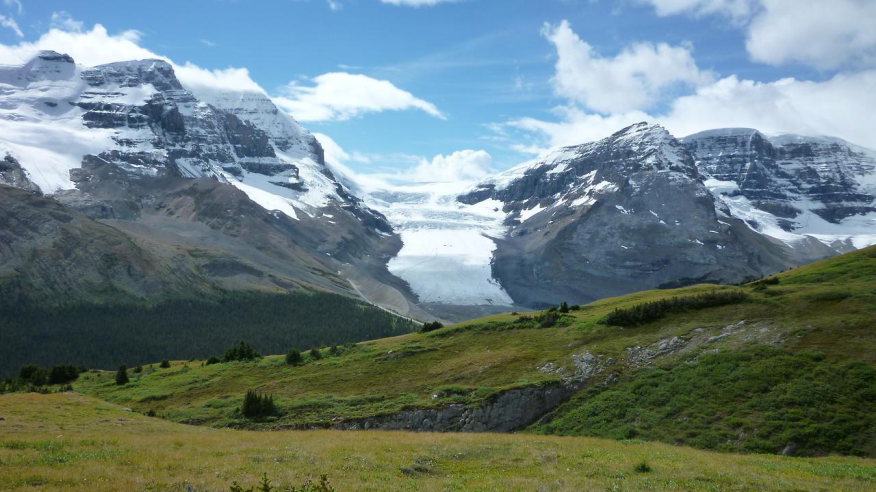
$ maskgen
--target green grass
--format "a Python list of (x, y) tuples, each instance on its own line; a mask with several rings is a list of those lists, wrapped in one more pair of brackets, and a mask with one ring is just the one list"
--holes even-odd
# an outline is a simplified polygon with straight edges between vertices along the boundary
[(627, 380), (608, 388), (597, 386), (585, 391), (561, 407), (550, 422), (536, 427), (535, 431), (549, 434), (586, 435), (623, 439), (633, 438), (664, 441), (721, 451), (778, 453), (793, 445), (795, 455), (819, 455), (835, 453), (876, 456), (876, 367), (859, 362), (828, 363), (818, 354), (792, 354), (766, 345), (748, 350), (706, 353), (668, 368), (652, 368), (634, 374)]
[[(428, 333), (417, 333), (360, 343), (338, 355), (315, 360), (306, 355), (303, 366), (286, 366), (282, 356), (270, 356), (254, 362), (233, 362), (203, 366), (203, 361), (175, 361), (170, 369), (146, 368), (142, 374), (131, 374), (131, 384), (115, 386), (112, 372), (87, 373), (73, 384), (76, 390), (144, 412), (150, 411), (177, 422), (266, 429), (324, 426), (344, 420), (387, 414), (405, 409), (441, 407), (453, 402), (476, 406), (495, 393), (517, 387), (555, 383), (575, 373), (574, 356), (591, 352), (607, 366), (605, 372), (593, 378), (576, 402), (587, 402), (598, 396), (604, 382), (619, 381), (603, 388), (629, 392), (648, 377), (667, 377), (667, 386), (661, 387), (668, 405), (677, 407), (684, 401), (696, 406), (690, 413), (705, 416), (708, 409), (728, 405), (744, 429), (772, 429), (767, 437), (738, 432), (731, 447), (725, 444), (722, 423), (715, 432), (720, 438), (687, 436), (711, 423), (705, 417), (645, 434), (647, 438), (720, 449), (774, 451), (788, 437), (781, 428), (764, 428), (760, 424), (783, 416), (770, 417), (768, 408), (745, 406), (750, 393), (738, 392), (723, 397), (721, 386), (728, 377), (721, 364), (697, 366), (701, 374), (684, 370), (690, 360), (707, 360), (710, 353), (744, 356), (739, 374), (749, 371), (764, 379), (768, 395), (781, 395), (783, 381), (769, 377), (769, 363), (816, 351), (824, 357), (810, 368), (821, 380), (829, 382), (853, 362), (871, 369), (876, 362), (876, 248), (870, 248), (778, 275), (778, 282), (732, 287), (708, 285), (640, 293), (598, 301), (562, 316), (554, 326), (540, 329), (536, 312), (523, 315), (501, 314), (454, 325)], [(732, 304), (689, 308), (637, 326), (610, 326), (603, 322), (610, 313), (654, 301), (741, 290), (748, 297)], [(280, 415), (257, 422), (242, 419), (236, 412), (248, 390), (273, 395)], [(814, 398), (798, 408), (807, 416), (806, 427), (821, 428), (826, 432), (844, 427), (819, 408), (825, 401)], [(567, 404), (568, 415), (549, 430), (559, 433), (618, 434), (580, 421)], [(835, 446), (814, 445), (810, 452), (874, 452), (872, 432), (861, 440), (837, 439)], [(683, 348), (638, 361), (630, 355), (653, 349), (676, 336), (683, 340)], [(870, 396), (826, 406), (876, 414), (876, 406)], [(712, 378), (717, 387), (689, 398), (686, 385), (696, 377)], [(757, 355), (760, 346), (777, 347), (777, 355)], [(796, 382), (806, 382), (806, 373), (793, 373)], [(866, 396), (876, 383), (864, 378)]]
[(788, 458), (779, 456), (719, 454), (657, 443), (519, 434), (442, 434), (391, 432), (313, 431), (252, 432), (181, 425), (124, 411), (121, 407), (74, 393), (45, 395), (17, 393), (0, 396), (0, 490), (21, 491), (46, 490), (67, 492), (142, 491), (227, 491), (233, 482), (255, 486), (265, 473), (274, 485), (293, 486), (326, 473), (337, 492), (376, 491), (617, 491), (805, 491), (840, 490), (852, 492), (873, 490), (876, 485), (876, 460), (842, 457), (815, 458)]

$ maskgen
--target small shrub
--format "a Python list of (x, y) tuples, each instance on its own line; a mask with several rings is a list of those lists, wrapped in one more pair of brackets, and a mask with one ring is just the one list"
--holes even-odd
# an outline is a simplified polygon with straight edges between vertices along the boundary
[(285, 364), (292, 366), (297, 366), (303, 364), (303, 357), (300, 351), (295, 349), (290, 349), (287, 353), (285, 357)]
[(322, 358), (322, 354), (318, 348), (314, 347), (309, 352), (309, 354), (313, 359), (318, 360)]
[(581, 308), (582, 307), (578, 304), (574, 304), (576, 305), (572, 305), (568, 308), (572, 311), (579, 311)]
[(115, 381), (116, 385), (124, 385), (129, 382), (129, 378), (127, 373), (127, 369), (125, 365), (121, 365), (118, 369), (115, 376)]
[(241, 409), (241, 413), (248, 418), (258, 418), (275, 415), (277, 411), (272, 395), (261, 395), (250, 389), (246, 394)]
[(565, 301), (563, 301), (560, 306), (559, 308), (559, 312), (562, 313), (568, 313), (570, 309), (570, 308), (567, 302)]
[(143, 372), (143, 368), (141, 365), (137, 365), (139, 366), (135, 367), (133, 371), (138, 374)]
[(549, 311), (544, 315), (539, 318), (539, 328), (547, 328), (555, 326), (560, 317), (555, 311)]
[(329, 350), (330, 355), (334, 356), (338, 356), (341, 355), (341, 350), (337, 345), (333, 345)]
[(206, 365), (211, 365), (220, 363), (221, 361), (218, 357), (214, 356), (211, 356), (210, 358), (206, 360)]
[(159, 367), (162, 368), (168, 368), (170, 367), (170, 363), (168, 360), (164, 360), (160, 363)]
[(321, 475), (319, 482), (314, 482), (310, 479), (306, 480), (301, 487), (277, 487), (273, 486), (265, 473), (257, 485), (245, 488), (236, 481), (233, 482), (230, 488), (230, 492), (335, 492), (335, 490), (329, 481), (327, 475)]
[(441, 322), (437, 321), (428, 322), (424, 323), (420, 331), (424, 333), (434, 331), (442, 328), (445, 326)]
[(643, 461), (639, 463), (634, 467), (634, 471), (638, 473), (648, 473), (652, 472), (652, 468), (651, 467), (646, 461)]

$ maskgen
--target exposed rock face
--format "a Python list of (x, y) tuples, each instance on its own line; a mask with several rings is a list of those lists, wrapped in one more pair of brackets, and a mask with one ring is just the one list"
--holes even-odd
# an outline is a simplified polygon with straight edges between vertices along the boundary
[(788, 247), (755, 233), (728, 212), (705, 186), (694, 161), (683, 145), (660, 126), (644, 124), (633, 125), (603, 140), (589, 144), (561, 149), (543, 160), (510, 171), (480, 185), (478, 189), (458, 198), (468, 204), (491, 198), (503, 201), (510, 228), (506, 237), (498, 241), (492, 271), (518, 304), (537, 306), (561, 301), (582, 302), (643, 289), (702, 282), (737, 282), (782, 269), (797, 261)]
[(31, 181), (16, 159), (7, 154), (0, 162), (0, 184), (2, 184), (28, 191), (39, 192), (39, 187)]
[(779, 218), (778, 225), (789, 232), (801, 228), (804, 213), (810, 210), (828, 222), (837, 224), (849, 217), (876, 212), (876, 187), (863, 185), (862, 181), (876, 174), (876, 159), (873, 154), (837, 139), (804, 137), (790, 135), (768, 138), (754, 129), (726, 129), (701, 132), (682, 139), (683, 143), (695, 158), (700, 169), (716, 180), (735, 183), (739, 193), (749, 199), (754, 206)]
[(534, 386), (502, 392), (480, 406), (473, 407), (457, 404), (438, 409), (421, 409), (405, 411), (390, 415), (345, 422), (337, 424), (332, 428), (350, 430), (367, 429), (429, 431), (444, 432), (450, 431), (463, 432), (508, 432), (520, 429), (534, 422), (573, 395), (581, 386), (577, 384), (564, 385)]

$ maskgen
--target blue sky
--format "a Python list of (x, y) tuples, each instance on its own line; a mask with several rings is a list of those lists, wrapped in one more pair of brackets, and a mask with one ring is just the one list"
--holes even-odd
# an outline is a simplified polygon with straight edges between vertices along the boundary
[[(23, 43), (37, 43), (51, 28), (88, 35), (98, 23), (113, 37), (134, 29), (129, 38), (136, 45), (181, 64), (189, 62), (208, 70), (247, 68), (250, 78), (272, 95), (294, 101), (284, 107), (303, 116), (302, 104), (334, 105), (325, 74), (365, 75), (336, 80), (335, 91), (362, 82), (363, 99), (386, 100), (385, 104), (301, 118), (308, 129), (328, 136), (346, 151), (342, 162), (360, 172), (393, 172), (465, 149), (482, 150), (492, 156), (484, 170), (508, 168), (553, 145), (581, 143), (606, 135), (642, 118), (661, 122), (678, 136), (716, 126), (755, 126), (769, 132), (830, 133), (875, 148), (866, 114), (876, 110), (874, 65), (876, 38), (868, 33), (876, 23), (876, 1), (836, 0), (828, 13), (790, 0), (434, 0), (423, 6), (390, 5), (394, 0), (298, 0), (275, 1), (205, 0), (132, 2), (4, 0), (0, 8), (0, 43), (10, 49)], [(371, 81), (387, 81), (396, 92)], [(800, 25), (796, 32), (784, 19)]]

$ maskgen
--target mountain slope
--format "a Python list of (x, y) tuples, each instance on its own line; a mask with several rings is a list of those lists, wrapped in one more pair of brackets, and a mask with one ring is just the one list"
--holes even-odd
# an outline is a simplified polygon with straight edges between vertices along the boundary
[(133, 241), (160, 243), (159, 249), (206, 250), (218, 260), (203, 273), (218, 288), (237, 290), (290, 290), (315, 288), (361, 299), (360, 283), (382, 293), (394, 310), (426, 317), (416, 306), (406, 284), (386, 271), (386, 261), (401, 245), (384, 218), (350, 194), (325, 165), (322, 148), (311, 134), (259, 92), (190, 91), (178, 81), (171, 65), (161, 60), (139, 60), (83, 68), (67, 55), (46, 51), (21, 67), (0, 68), (0, 130), (0, 154), (6, 155), (0, 177), (3, 183), (49, 194), (60, 203), (129, 235)]
[(479, 185), (477, 189), (459, 197), (462, 202), (475, 204), (487, 199), (498, 200), (507, 214), (508, 233), (501, 239), (492, 265), (495, 276), (517, 302), (524, 305), (544, 305), (566, 300), (581, 302), (642, 289), (705, 282), (736, 283), (831, 254), (827, 247), (816, 243), (804, 256), (779, 242), (755, 233), (723, 207), (707, 189), (693, 159), (682, 144), (661, 127), (642, 123), (625, 129), (599, 142), (560, 149), (541, 160), (511, 170)]
[[(303, 366), (287, 366), (281, 357), (268, 357), (253, 363), (200, 364), (179, 362), (167, 370), (148, 368), (125, 386), (115, 386), (111, 373), (85, 374), (74, 385), (77, 390), (176, 421), (261, 428), (300, 427), (371, 428), (432, 430), (506, 431), (524, 428), (542, 419), (572, 395), (578, 395), (551, 417), (556, 426), (537, 426), (536, 430), (563, 433), (597, 433), (594, 429), (571, 424), (579, 414), (572, 411), (600, 397), (603, 391), (623, 392), (642, 377), (653, 378), (655, 367), (667, 371), (695, 367), (720, 381), (720, 367), (710, 357), (736, 357), (737, 362), (760, 377), (761, 393), (780, 394), (786, 381), (822, 383), (849, 367), (858, 372), (846, 383), (859, 385), (858, 401), (849, 393), (837, 399), (832, 392), (815, 392), (786, 410), (805, 412), (812, 424), (807, 440), (786, 441), (787, 435), (758, 426), (786, 407), (745, 407), (749, 399), (746, 392), (702, 391), (694, 413), (718, 404), (726, 411), (711, 415), (713, 428), (732, 425), (763, 431), (737, 433), (729, 446), (724, 440), (696, 439), (686, 432), (698, 430), (701, 420), (679, 420), (670, 426), (637, 429), (641, 436), (710, 448), (780, 452), (793, 443), (801, 455), (835, 452), (874, 454), (876, 437), (844, 422), (865, 422), (875, 414), (876, 342), (871, 329), (876, 318), (876, 248), (864, 249), (741, 287), (696, 286), (664, 291), (650, 291), (599, 301), (565, 313), (503, 314), (456, 325), (435, 331), (361, 343), (320, 359), (306, 357)], [(263, 421), (249, 421), (235, 412), (245, 391), (252, 389), (274, 395), (281, 414)], [(651, 312), (649, 321), (618, 326), (606, 322), (616, 309)], [(800, 359), (785, 381), (761, 370), (772, 361)], [(686, 393), (663, 392), (666, 408), (686, 401)], [(639, 307), (662, 299), (659, 309)], [(618, 419), (612, 425), (646, 425)]]

